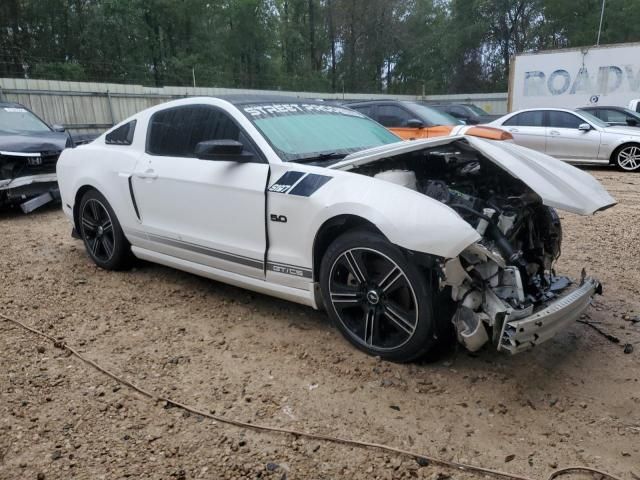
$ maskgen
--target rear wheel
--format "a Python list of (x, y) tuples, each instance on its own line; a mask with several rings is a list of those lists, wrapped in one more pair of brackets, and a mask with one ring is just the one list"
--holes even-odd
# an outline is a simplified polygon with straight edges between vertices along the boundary
[(103, 195), (95, 190), (90, 190), (84, 194), (81, 200), (79, 212), (79, 233), (84, 242), (88, 254), (97, 265), (108, 270), (120, 270), (128, 268), (132, 265), (133, 258), (130, 245), (124, 234), (113, 210)]
[(621, 169), (625, 171), (636, 171), (640, 170), (640, 145), (628, 145), (624, 146), (618, 150), (615, 156), (615, 161), (617, 166)]
[(402, 251), (379, 234), (368, 231), (357, 230), (346, 233), (336, 239), (329, 247), (321, 263), (320, 281), (324, 303), (330, 316), (338, 328), (349, 341), (358, 348), (372, 355), (377, 355), (392, 361), (412, 361), (429, 352), (437, 343), (433, 304), (433, 294), (430, 275), (407, 261)]

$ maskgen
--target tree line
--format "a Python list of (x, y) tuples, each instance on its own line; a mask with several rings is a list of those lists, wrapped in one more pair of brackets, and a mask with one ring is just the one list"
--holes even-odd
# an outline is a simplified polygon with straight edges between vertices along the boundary
[[(514, 53), (595, 44), (600, 17), (601, 0), (160, 0), (1, 0), (0, 5), (0, 76), (143, 84), (148, 86), (185, 85), (336, 92), (375, 92), (421, 94), (506, 91), (510, 58)], [(600, 43), (640, 41), (640, 0), (607, 0)]]

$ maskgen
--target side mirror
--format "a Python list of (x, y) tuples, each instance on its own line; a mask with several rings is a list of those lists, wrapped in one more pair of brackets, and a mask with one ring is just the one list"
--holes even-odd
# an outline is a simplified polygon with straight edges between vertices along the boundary
[(638, 120), (636, 119), (631, 118), (627, 118), (626, 121), (627, 125), (630, 126), (638, 126)]
[(420, 129), (425, 127), (424, 122), (418, 119), (412, 118), (414, 119), (409, 119), (407, 122), (407, 127), (410, 128), (416, 128)]
[(64, 126), (57, 124), (53, 124), (52, 127), (53, 131), (62, 133), (63, 132), (67, 131), (66, 130)]
[(224, 161), (246, 162), (251, 160), (253, 158), (253, 154), (248, 152), (244, 152), (244, 146), (242, 143), (235, 140), (210, 140), (206, 141), (200, 142), (195, 147), (195, 152), (196, 157), (203, 160)]
[(582, 123), (578, 126), (578, 130), (586, 132), (590, 131), (592, 128), (590, 124), (585, 122), (586, 123)]

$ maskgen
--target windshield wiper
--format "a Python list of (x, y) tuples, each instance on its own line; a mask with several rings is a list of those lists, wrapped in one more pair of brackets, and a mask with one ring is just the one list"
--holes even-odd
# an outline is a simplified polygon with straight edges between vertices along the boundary
[(292, 161), (295, 163), (305, 163), (320, 162), (330, 160), (336, 160), (343, 159), (347, 155), (343, 153), (331, 152), (326, 152), (328, 153), (323, 153), (315, 155), (308, 157), (303, 157)]

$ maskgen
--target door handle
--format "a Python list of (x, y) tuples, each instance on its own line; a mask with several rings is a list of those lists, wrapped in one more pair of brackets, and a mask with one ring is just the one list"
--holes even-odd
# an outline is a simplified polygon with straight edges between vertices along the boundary
[(153, 169), (147, 169), (146, 171), (142, 172), (137, 172), (134, 174), (137, 178), (149, 180), (153, 180), (158, 178), (158, 176)]
[(517, 133), (520, 131), (516, 128), (512, 128), (508, 130), (510, 131), (508, 132)]
[(551, 130), (550, 133), (550, 135), (558, 136), (562, 134), (560, 132), (555, 130)]

